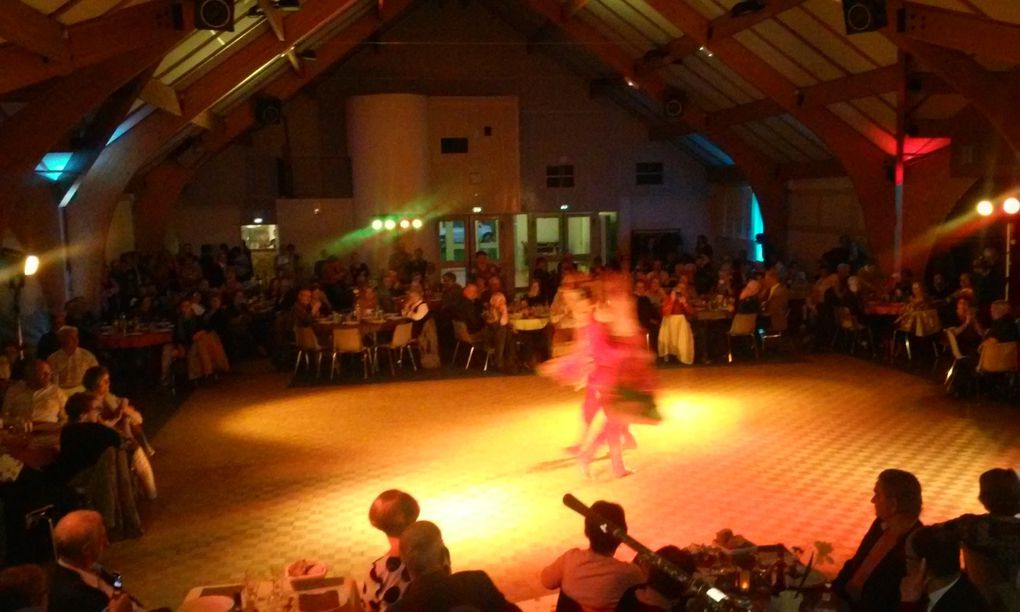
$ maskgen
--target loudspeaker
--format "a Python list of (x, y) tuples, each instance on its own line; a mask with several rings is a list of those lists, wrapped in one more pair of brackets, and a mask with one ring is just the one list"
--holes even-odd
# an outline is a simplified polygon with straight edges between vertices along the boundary
[(679, 119), (683, 114), (686, 103), (686, 95), (682, 92), (678, 92), (674, 91), (667, 94), (663, 104), (663, 114), (668, 119)]
[(195, 0), (195, 28), (197, 29), (234, 32), (234, 0)]
[(885, 0), (842, 0), (845, 23), (845, 30), (848, 35), (874, 31), (884, 27), (888, 24)]
[(268, 125), (277, 125), (281, 123), (283, 118), (283, 104), (281, 100), (277, 98), (269, 96), (259, 96), (254, 99), (254, 112), (256, 121), (263, 126)]

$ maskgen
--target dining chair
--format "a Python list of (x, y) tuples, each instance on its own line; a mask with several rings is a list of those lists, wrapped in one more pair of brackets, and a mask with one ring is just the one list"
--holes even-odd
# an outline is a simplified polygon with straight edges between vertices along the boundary
[(849, 340), (848, 352), (852, 355), (854, 355), (863, 335), (872, 351), (873, 359), (875, 355), (875, 345), (873, 335), (871, 328), (861, 323), (848, 307), (838, 307), (835, 309), (837, 321), (837, 334), (834, 336), (832, 348), (835, 348), (836, 343), (841, 334)]
[(1017, 342), (986, 342), (982, 346), (976, 372), (976, 380), (978, 387), (978, 391), (980, 395), (980, 380), (999, 375), (1004, 376), (1008, 384), (1007, 389), (1007, 397), (1011, 396), (1016, 382), (1016, 376), (1018, 372), (1018, 359)]
[[(417, 372), (417, 369), (411, 348), (412, 340), (412, 322), (397, 324), (394, 328), (390, 342), (382, 347), (388, 350), (391, 375), (395, 376), (395, 368), (394, 363), (402, 365), (403, 353), (406, 351), (413, 369)], [(378, 346), (374, 348), (374, 359), (378, 364)]]
[(772, 340), (782, 344), (784, 332), (788, 329), (788, 323), (790, 311), (787, 307), (778, 319), (774, 317), (768, 317), (770, 325), (770, 329), (764, 330), (759, 333), (762, 352), (765, 352), (767, 341)]
[(297, 376), (303, 358), (307, 371), (311, 366), (311, 357), (314, 356), (316, 360), (316, 378), (318, 379), (321, 374), (321, 366), (323, 351), (319, 343), (313, 328), (309, 327), (294, 327), (295, 340), (298, 352), (295, 365), (294, 376)]
[(452, 363), (455, 363), (458, 350), (461, 345), (466, 345), (470, 348), (465, 366), (465, 370), (469, 369), (474, 353), (477, 348), (481, 348), (485, 353), (485, 359), (483, 367), (483, 371), (487, 371), (490, 357), (494, 351), (487, 343), (474, 341), (469, 333), (465, 322), (454, 320), (453, 324), (456, 343)]
[(368, 378), (369, 366), (372, 360), (371, 349), (365, 345), (360, 327), (356, 326), (335, 328), (333, 332), (333, 347), (330, 379), (333, 380), (334, 374), (340, 370), (340, 359), (345, 354), (359, 355), (362, 361), (364, 372), (364, 379)]
[(757, 314), (753, 313), (738, 313), (734, 317), (727, 335), (727, 343), (728, 363), (733, 363), (732, 346), (732, 342), (733, 338), (745, 337), (750, 339), (750, 343), (756, 359), (759, 357), (759, 353), (757, 335)]
[(950, 328), (944, 331), (949, 354), (952, 357), (953, 361), (946, 373), (944, 380), (944, 386), (948, 392), (952, 389), (954, 379), (957, 374), (960, 361), (964, 359), (964, 355), (961, 353), (956, 336)]

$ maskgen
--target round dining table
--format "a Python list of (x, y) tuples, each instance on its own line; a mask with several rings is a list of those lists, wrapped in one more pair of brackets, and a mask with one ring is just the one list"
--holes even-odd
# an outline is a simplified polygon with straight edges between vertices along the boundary
[(173, 326), (153, 326), (146, 328), (141, 328), (128, 332), (122, 332), (113, 328), (101, 328), (96, 336), (98, 347), (105, 350), (139, 349), (166, 344), (173, 341)]

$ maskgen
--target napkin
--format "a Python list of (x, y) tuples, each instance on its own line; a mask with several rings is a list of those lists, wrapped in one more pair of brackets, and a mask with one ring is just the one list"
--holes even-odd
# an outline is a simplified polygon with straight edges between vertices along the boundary
[(340, 607), (339, 593), (333, 590), (317, 593), (302, 593), (298, 595), (298, 610), (304, 612), (318, 612), (334, 610)]

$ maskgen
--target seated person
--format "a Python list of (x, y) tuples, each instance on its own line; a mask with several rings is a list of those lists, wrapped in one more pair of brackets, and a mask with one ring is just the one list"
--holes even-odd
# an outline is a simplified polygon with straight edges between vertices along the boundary
[(376, 313), (380, 308), (380, 301), (378, 293), (375, 287), (371, 286), (365, 286), (360, 292), (355, 304), (356, 309), (360, 311), (364, 317), (367, 313)]
[(1018, 330), (1015, 322), (1010, 316), (1010, 303), (1004, 300), (997, 300), (991, 304), (991, 312), (992, 322), (985, 336), (985, 342), (993, 341), (1001, 343), (1014, 342), (1018, 341)]
[(26, 367), (26, 380), (15, 383), (6, 393), (0, 417), (6, 423), (15, 420), (31, 421), (35, 430), (58, 430), (67, 419), (64, 408), (67, 398), (57, 385), (53, 384), (51, 367), (46, 361), (34, 360)]
[(110, 390), (110, 375), (109, 370), (102, 366), (97, 366), (86, 371), (83, 381), (86, 392), (92, 395), (97, 400), (100, 412), (100, 421), (107, 426), (117, 430), (124, 437), (138, 442), (149, 456), (155, 455), (155, 451), (149, 443), (142, 427), (143, 418), (139, 411), (133, 407), (127, 399), (116, 396)]
[[(609, 612), (615, 609), (620, 600), (629, 589), (645, 583), (645, 575), (638, 566), (614, 559), (614, 554), (621, 542), (611, 534), (602, 531), (598, 523), (586, 516), (583, 530), (589, 542), (589, 548), (584, 550), (577, 548), (568, 550), (542, 571), (540, 577), (542, 585), (548, 589), (560, 589), (562, 595), (568, 597), (579, 605), (586, 612)], [(591, 505), (591, 510), (626, 530), (625, 511), (620, 505), (600, 500)]]
[(9, 611), (36, 612), (45, 612), (46, 608), (47, 584), (45, 571), (37, 565), (18, 565), (3, 569), (0, 573), (0, 610)]
[[(620, 612), (679, 612), (687, 609), (689, 581), (680, 582), (653, 564), (640, 559), (636, 562), (647, 570), (648, 578), (647, 584), (630, 589), (620, 601), (616, 609)], [(680, 549), (675, 546), (667, 546), (657, 550), (656, 554), (674, 565), (689, 577), (693, 576), (697, 569), (693, 554), (689, 551)]]
[(62, 429), (60, 435), (60, 454), (56, 463), (48, 468), (47, 472), (57, 483), (67, 483), (79, 473), (95, 465), (102, 453), (108, 448), (120, 448), (121, 438), (117, 432), (99, 422), (98, 399), (87, 393), (76, 393), (69, 398), (65, 407), (68, 417), (68, 422)]
[[(491, 320), (490, 325), (491, 340), (494, 350), (495, 366), (498, 371), (505, 371), (515, 366), (515, 343), (512, 336), (513, 329), (510, 323), (509, 312), (506, 295), (499, 291), (495, 291), (490, 298), (488, 314)], [(492, 277), (490, 281), (496, 280), (497, 277)]]
[(978, 499), (989, 513), (980, 515), (966, 514), (941, 524), (961, 546), (978, 553), (995, 567), (1002, 581), (1016, 585), (1020, 579), (1020, 514), (1020, 477), (1015, 470), (1008, 468), (994, 468), (983, 473), (979, 480), (980, 493)]
[(485, 322), (483, 316), (484, 307), (479, 298), (479, 289), (475, 283), (467, 283), (462, 293), (461, 298), (454, 306), (452, 313), (453, 320), (465, 323), (468, 333), (472, 335), (473, 342), (477, 338), (480, 342), (485, 336)]
[(441, 310), (447, 311), (453, 308), (463, 293), (463, 288), (457, 283), (455, 274), (451, 272), (445, 272), (442, 277)]
[(972, 356), (976, 354), (985, 332), (976, 315), (976, 310), (970, 301), (964, 298), (957, 299), (956, 315), (960, 323), (957, 327), (947, 328), (955, 336), (959, 350), (963, 356)]
[(765, 273), (763, 284), (762, 314), (766, 321), (768, 330), (774, 332), (782, 332), (787, 330), (789, 308), (789, 295), (786, 286), (779, 277), (779, 272), (775, 267)]
[(751, 277), (741, 291), (739, 295), (736, 307), (736, 312), (740, 314), (758, 314), (761, 309), (761, 283), (757, 280)]
[(39, 341), (36, 348), (36, 357), (40, 359), (46, 359), (52, 354), (60, 349), (60, 341), (57, 334), (58, 330), (66, 325), (66, 321), (64, 315), (58, 312), (51, 315), (50, 320), (50, 329), (40, 337)]
[(900, 585), (901, 603), (898, 609), (902, 612), (981, 612), (987, 609), (985, 602), (976, 588), (961, 570), (959, 550), (955, 539), (941, 526), (927, 526), (918, 528), (908, 537), (906, 545), (906, 562), (907, 572)]
[(3, 344), (3, 352), (0, 356), (0, 380), (9, 385), (15, 381), (24, 379), (25, 371), (26, 361), (22, 356), (20, 348), (16, 342), (12, 341), (8, 341)]
[(89, 351), (79, 346), (79, 335), (77, 327), (65, 326), (59, 329), (57, 333), (60, 344), (60, 349), (49, 356), (47, 360), (51, 367), (55, 380), (66, 394), (69, 394), (83, 390), (82, 381), (85, 371), (89, 368), (99, 365), (95, 356)]
[(635, 282), (635, 293), (638, 319), (641, 326), (649, 333), (649, 346), (657, 346), (657, 339), (662, 317), (660, 309), (656, 308), (647, 294), (647, 285), (642, 279)]
[(548, 305), (548, 300), (542, 289), (542, 285), (540, 280), (536, 278), (533, 278), (529, 285), (529, 289), (525, 298), (526, 302), (529, 307), (544, 307)]
[(487, 612), (518, 611), (518, 607), (507, 601), (486, 573), (482, 571), (463, 571), (452, 573), (450, 554), (444, 543), (439, 528), (431, 522), (419, 521), (407, 527), (400, 538), (400, 550), (412, 580), (401, 599), (390, 609), (396, 612), (446, 612), (476, 610)]
[(133, 609), (131, 598), (126, 594), (114, 591), (93, 569), (101, 558), (108, 545), (106, 529), (100, 514), (94, 511), (80, 510), (69, 513), (59, 521), (53, 531), (53, 537), (57, 560), (49, 569), (48, 612), (127, 612)]
[(689, 299), (689, 286), (685, 277), (681, 277), (677, 284), (674, 286), (662, 303), (662, 314), (663, 318), (673, 315), (683, 315), (689, 319), (696, 313)]
[(896, 469), (887, 469), (879, 474), (872, 497), (876, 518), (853, 557), (847, 561), (833, 582), (833, 588), (849, 605), (851, 610), (863, 612), (891, 612), (898, 609), (900, 601), (900, 582), (906, 574), (905, 547), (907, 537), (922, 525), (919, 520), (922, 503), (921, 486), (914, 474)]
[(421, 290), (417, 288), (410, 288), (407, 293), (407, 298), (402, 309), (402, 316), (413, 321), (413, 336), (417, 337), (430, 314), (428, 304), (423, 298)]
[(186, 359), (189, 380), (195, 380), (212, 377), (218, 373), (229, 371), (229, 364), (222, 343), (216, 334), (203, 329), (200, 319), (195, 314), (189, 299), (183, 299), (178, 306), (178, 317), (174, 330), (174, 342), (164, 347), (163, 362), (163, 381), (169, 380), (169, 369), (173, 357)]
[[(298, 292), (296, 301), (291, 310), (291, 316), (295, 327), (311, 327), (316, 319), (320, 314), (319, 310), (313, 302), (313, 297), (312, 290), (308, 288), (302, 288)], [(320, 303), (319, 308), (322, 308)]]
[(400, 537), (407, 527), (416, 521), (420, 511), (418, 503), (412, 496), (402, 491), (392, 489), (383, 492), (375, 499), (370, 508), (369, 519), (372, 526), (381, 531), (387, 536), (390, 548), (386, 554), (373, 562), (368, 577), (363, 583), (361, 598), (364, 610), (368, 612), (387, 610), (400, 599), (410, 582), (405, 563), (401, 558)]

